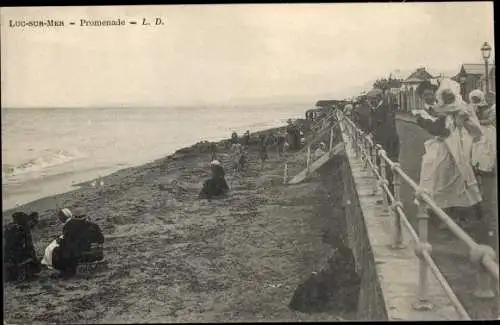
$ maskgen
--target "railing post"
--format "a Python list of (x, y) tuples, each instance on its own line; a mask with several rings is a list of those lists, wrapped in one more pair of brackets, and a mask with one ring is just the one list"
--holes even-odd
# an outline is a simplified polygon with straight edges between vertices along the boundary
[[(373, 176), (375, 177), (375, 180), (377, 180), (377, 171), (378, 167), (376, 162), (377, 156), (377, 149), (376, 144), (372, 141), (368, 140), (368, 143), (370, 147), (370, 151), (369, 154), (371, 155), (372, 169)], [(378, 194), (378, 186), (377, 181), (375, 181), (375, 185), (373, 189), (372, 195), (374, 195), (374, 196)]]
[(352, 127), (351, 125), (351, 130), (352, 130), (351, 135), (352, 133), (353, 147), (356, 158), (359, 158), (359, 151), (358, 134), (358, 130), (356, 129), (352, 129)]
[(333, 147), (334, 130), (334, 129), (332, 125), (330, 135), (329, 151), (330, 152), (332, 151)]
[(486, 270), (482, 264), (482, 261), (485, 256), (488, 255), (494, 258), (495, 257), (495, 253), (494, 249), (489, 246), (476, 244), (470, 251), (470, 261), (475, 265), (477, 270), (476, 275), (476, 285), (475, 289), (473, 293), (474, 297), (481, 299), (491, 299), (495, 297), (495, 294), (492, 289), (492, 280), (489, 273)]
[(310, 167), (311, 151), (311, 146), (309, 143), (307, 150), (306, 167), (307, 170), (306, 173), (308, 176), (310, 172)]
[(363, 133), (361, 133), (361, 151), (363, 162), (363, 167), (365, 171), (368, 167), (368, 162), (370, 159), (370, 155), (368, 149), (368, 142), (365, 134)]
[(288, 174), (287, 176), (288, 172), (288, 165), (289, 164), (285, 163), (284, 169), (283, 184), (286, 184), (287, 182)]
[(393, 179), (394, 197), (395, 201), (392, 203), (391, 208), (394, 214), (394, 235), (392, 247), (394, 249), (401, 249), (405, 247), (403, 240), (401, 217), (396, 207), (402, 207), (401, 199), (400, 194), (401, 181), (401, 177), (398, 171), (395, 170), (401, 165), (398, 163), (394, 163), (392, 167), (391, 167), (393, 175)]
[(423, 251), (430, 251), (431, 247), (428, 242), (428, 221), (429, 217), (426, 211), (425, 203), (421, 199), (419, 194), (416, 201), (418, 212), (417, 210), (418, 227), (419, 241), (415, 248), (415, 252), (419, 259), (419, 270), (418, 293), (418, 301), (413, 304), (413, 308), (420, 311), (431, 310), (434, 306), (428, 299), (428, 266), (423, 256)]
[(384, 184), (388, 184), (386, 172), (385, 168), (386, 164), (386, 163), (382, 156), (385, 152), (385, 150), (381, 149), (382, 148), (378, 146), (376, 151), (376, 155), (377, 155), (380, 161), (380, 172), (381, 178), (379, 182), (380, 186), (380, 191), (381, 189), (383, 200), (385, 210), (389, 210), (389, 215), (391, 215), (391, 212), (389, 208), (389, 199), (388, 195), (384, 189), (383, 186)]

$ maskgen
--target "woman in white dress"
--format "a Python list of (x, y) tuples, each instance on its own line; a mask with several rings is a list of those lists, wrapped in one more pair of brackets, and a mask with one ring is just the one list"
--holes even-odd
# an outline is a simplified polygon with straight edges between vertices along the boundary
[(435, 136), (424, 143), (425, 153), (422, 159), (420, 178), (420, 186), (428, 191), (438, 206), (450, 215), (463, 227), (470, 225), (470, 221), (478, 221), (481, 217), (478, 204), (482, 199), (476, 178), (473, 171), (471, 161), (472, 144), (480, 138), (482, 133), (476, 117), (470, 113), (467, 106), (461, 98), (459, 84), (449, 79), (443, 79), (435, 93), (436, 103), (432, 108), (435, 116), (432, 116), (425, 111), (414, 111), (419, 125)]

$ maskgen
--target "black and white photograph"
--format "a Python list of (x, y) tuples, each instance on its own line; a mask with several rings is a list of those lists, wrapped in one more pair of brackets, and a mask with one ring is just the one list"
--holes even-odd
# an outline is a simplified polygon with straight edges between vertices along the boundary
[(0, 7), (2, 195), (4, 324), (80, 324), (409, 321), (500, 320), (494, 1), (458, 2), (396, 2), (44, 6)]

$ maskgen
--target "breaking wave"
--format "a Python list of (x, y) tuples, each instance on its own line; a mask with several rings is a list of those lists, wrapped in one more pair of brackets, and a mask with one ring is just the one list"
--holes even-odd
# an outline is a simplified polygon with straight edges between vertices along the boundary
[(44, 152), (42, 156), (27, 160), (17, 165), (7, 164), (2, 164), (2, 174), (3, 178), (12, 176), (16, 176), (21, 174), (40, 171), (50, 167), (54, 166), (85, 157), (82, 153), (76, 149), (72, 150), (59, 150)]

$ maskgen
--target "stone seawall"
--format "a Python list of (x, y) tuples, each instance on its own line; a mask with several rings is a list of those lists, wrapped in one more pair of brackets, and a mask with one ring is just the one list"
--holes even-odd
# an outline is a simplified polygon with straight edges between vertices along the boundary
[(362, 320), (457, 320), (461, 319), (433, 274), (429, 270), (428, 299), (435, 305), (431, 310), (423, 311), (416, 311), (412, 306), (418, 299), (418, 281), (419, 261), (414, 252), (409, 232), (403, 226), (403, 237), (406, 244), (406, 248), (395, 250), (391, 248), (393, 229), (393, 219), (384, 208), (383, 204), (377, 204), (383, 199), (379, 189), (378, 194), (374, 194), (375, 179), (368, 169), (363, 168), (361, 159), (356, 157), (345, 131), (341, 136), (346, 146), (345, 154), (333, 159), (338, 161), (330, 172), (335, 175), (331, 180), (331, 186), (342, 195), (341, 204), (344, 211), (344, 230), (348, 245), (352, 249), (356, 262), (356, 268), (361, 280), (357, 319)]
[(356, 188), (352, 173), (347, 157), (344, 157), (342, 167), (339, 171), (343, 176), (343, 182), (344, 188), (342, 201), (345, 208), (346, 222), (346, 233), (348, 240), (349, 246), (353, 251), (356, 262), (356, 269), (361, 278), (361, 283), (357, 319), (362, 320), (387, 320), (388, 318), (385, 304), (378, 277), (374, 258), (364, 220), (363, 212)]

